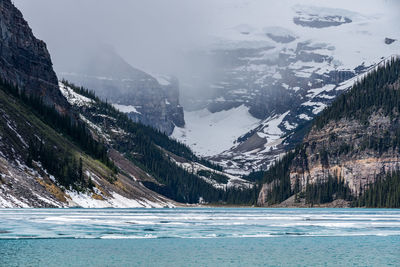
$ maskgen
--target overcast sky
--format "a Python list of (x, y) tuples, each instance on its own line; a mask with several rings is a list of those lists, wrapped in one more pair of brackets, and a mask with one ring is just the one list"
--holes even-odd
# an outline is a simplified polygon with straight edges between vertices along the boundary
[(157, 0), (134, 1), (130, 0), (18, 0), (14, 3), (21, 9), (37, 37), (46, 41), (56, 64), (61, 64), (60, 60), (69, 59), (75, 46), (91, 46), (97, 43), (104, 43), (114, 46), (120, 54), (133, 65), (139, 67), (147, 69), (176, 59), (176, 54), (187, 48), (196, 46), (203, 42), (207, 32), (207, 28), (210, 23), (210, 17), (201, 1)]
[[(163, 72), (168, 73), (172, 66), (185, 59), (182, 51), (202, 46), (210, 41), (210, 36), (220, 29), (235, 23), (242, 24), (242, 20), (256, 18), (251, 12), (247, 13), (245, 6), (261, 0), (113, 0), (14, 0), (15, 4), (21, 9), (37, 37), (43, 40), (47, 43), (57, 70), (65, 61), (72, 60), (77, 55), (76, 51), (77, 47), (88, 48), (100, 43), (111, 45), (132, 65), (147, 71)], [(262, 0), (265, 9), (253, 10), (257, 14), (264, 14), (263, 19), (268, 23), (279, 22), (290, 10), (285, 9), (289, 3), (299, 2), (341, 8), (348, 8), (354, 11), (366, 13), (393, 12), (400, 12), (400, 1), (392, 0), (358, 0), (354, 1), (344, 0), (328, 1), (318, 0), (274, 1)], [(227, 11), (227, 9), (235, 10), (235, 12)]]

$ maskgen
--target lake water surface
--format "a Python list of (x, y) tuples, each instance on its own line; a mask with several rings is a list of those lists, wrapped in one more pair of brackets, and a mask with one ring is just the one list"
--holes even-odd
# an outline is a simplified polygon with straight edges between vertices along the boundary
[(400, 266), (400, 210), (372, 209), (253, 209), (231, 208), (180, 208), (178, 209), (0, 209), (0, 266), (245, 266)]

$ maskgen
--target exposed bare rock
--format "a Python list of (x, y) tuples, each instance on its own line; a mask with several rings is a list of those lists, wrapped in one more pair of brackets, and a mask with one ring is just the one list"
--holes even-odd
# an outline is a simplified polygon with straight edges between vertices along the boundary
[(387, 38), (387, 36), (384, 41), (385, 41), (385, 44), (389, 45), (396, 41), (396, 39)]
[(383, 136), (385, 132), (389, 132), (394, 125), (397, 125), (397, 120), (386, 116), (379, 112), (375, 112), (370, 116), (368, 125), (363, 125), (360, 121), (343, 119), (338, 122), (331, 122), (321, 129), (318, 130), (314, 128), (306, 137), (304, 141), (306, 147), (305, 158), (300, 155), (296, 157), (292, 165), (290, 175), (292, 189), (298, 179), (301, 188), (305, 188), (306, 184), (326, 181), (329, 175), (344, 179), (352, 191), (354, 195), (358, 195), (361, 188), (363, 189), (369, 184), (374, 182), (378, 174), (396, 169), (400, 166), (400, 160), (398, 152), (391, 149), (384, 152), (380, 152), (373, 149), (365, 148), (369, 136)]
[(280, 183), (279, 182), (278, 180), (277, 180), (275, 180), (269, 183), (264, 184), (261, 189), (258, 197), (257, 204), (261, 206), (266, 205), (268, 205), (268, 203), (266, 203), (267, 196), (269, 193), (273, 188), (275, 186)]
[(55, 73), (52, 67), (52, 62), (45, 43), (35, 38), (28, 24), (24, 19), (20, 11), (14, 6), (10, 0), (4, 0), (0, 2), (0, 78), (24, 90), (30, 94), (42, 97), (45, 102), (50, 105), (55, 105), (60, 112), (66, 110), (69, 106), (67, 102), (61, 94), (58, 88), (58, 81)]
[(153, 127), (169, 135), (173, 132), (175, 126), (182, 127), (185, 125), (183, 109), (179, 103), (179, 83), (177, 79), (173, 77), (162, 75), (152, 75), (131, 66), (112, 49), (108, 47), (103, 47), (98, 45), (89, 51), (85, 51), (74, 63), (69, 66), (65, 66), (59, 73), (60, 77), (64, 78), (77, 85), (82, 86), (94, 91), (103, 100), (113, 103), (117, 109), (127, 114), (133, 121), (142, 123)]

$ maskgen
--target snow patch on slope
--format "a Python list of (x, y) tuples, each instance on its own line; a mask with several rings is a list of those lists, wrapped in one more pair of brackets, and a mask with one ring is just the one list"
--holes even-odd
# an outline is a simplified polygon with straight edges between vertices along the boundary
[(125, 113), (134, 113), (141, 114), (136, 108), (135, 106), (129, 105), (113, 104), (112, 104), (114, 108), (115, 108), (119, 111)]
[(150, 73), (157, 81), (160, 85), (164, 86), (168, 86), (171, 85), (171, 81), (169, 80), (172, 78), (166, 75), (165, 75)]
[(94, 101), (91, 99), (81, 95), (75, 92), (74, 91), (73, 89), (67, 86), (61, 82), (59, 82), (59, 86), (60, 90), (63, 95), (71, 105), (80, 107), (85, 106), (91, 106), (91, 105)]
[(243, 105), (229, 110), (212, 113), (206, 109), (197, 111), (185, 112), (185, 118), (186, 124), (184, 128), (175, 127), (172, 137), (183, 142), (192, 148), (195, 153), (205, 156), (215, 155), (224, 151), (232, 147), (237, 139), (239, 137), (257, 126), (260, 121), (252, 116), (248, 111), (248, 108)]
[[(172, 159), (173, 162), (187, 171), (193, 173), (197, 175), (202, 179), (213, 186), (218, 189), (237, 188), (252, 188), (253, 184), (232, 174), (215, 170), (196, 162), (179, 162)], [(228, 178), (228, 182), (226, 184), (217, 182), (216, 180), (205, 177), (198, 174), (199, 171), (207, 171), (220, 175), (224, 176)]]
[(130, 199), (123, 196), (115, 192), (112, 192), (110, 197), (103, 200), (93, 198), (93, 196), (89, 193), (84, 193), (68, 190), (66, 192), (69, 197), (69, 206), (78, 206), (84, 208), (161, 208), (166, 206), (169, 207), (174, 207), (173, 203), (159, 202), (152, 202), (148, 200), (144, 199)]

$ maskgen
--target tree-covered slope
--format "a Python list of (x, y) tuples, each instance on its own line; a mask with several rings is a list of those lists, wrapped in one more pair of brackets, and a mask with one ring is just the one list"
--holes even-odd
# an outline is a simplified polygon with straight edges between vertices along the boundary
[(102, 101), (88, 90), (63, 81), (60, 85), (61, 90), (78, 113), (91, 129), (93, 134), (100, 140), (104, 141), (111, 148), (119, 152), (127, 159), (145, 172), (153, 176), (158, 182), (148, 181), (143, 182), (147, 187), (179, 202), (188, 203), (196, 203), (200, 202), (215, 203), (254, 204), (257, 196), (256, 190), (251, 182), (223, 173), (220, 167), (198, 157), (186, 146), (170, 138), (164, 134), (150, 127), (133, 122), (127, 115), (119, 111), (110, 104)]
[[(53, 207), (68, 206), (99, 207), (157, 207), (173, 205), (174, 202), (166, 197), (186, 203), (210, 202), (254, 204), (256, 197), (256, 190), (251, 183), (242, 179), (224, 174), (220, 168), (194, 155), (189, 148), (148, 127), (136, 123), (107, 103), (100, 101), (92, 92), (66, 84), (59, 85), (45, 43), (35, 38), (28, 24), (10, 0), (0, 2), (0, 46), (0, 133), (0, 207), (36, 207), (49, 206)], [(142, 90), (151, 90), (150, 86)]]
[(59, 90), (58, 80), (53, 68), (51, 58), (44, 42), (37, 39), (21, 13), (10, 0), (2, 0), (0, 4), (0, 148), (0, 207), (41, 207), (45, 206), (56, 207), (70, 206), (97, 207), (109, 206), (120, 207), (157, 206), (169, 205), (171, 201), (147, 189), (139, 182), (131, 178), (128, 170), (130, 165), (117, 168), (108, 156), (108, 147), (100, 140), (96, 140), (78, 114), (71, 110), (71, 106)]
[(22, 91), (3, 82), (0, 87), (0, 207), (61, 207), (72, 206), (95, 207), (133, 207), (170, 205), (171, 201), (147, 189), (138, 181), (132, 180), (128, 166), (117, 168), (108, 157), (108, 148), (101, 142), (94, 140), (83, 122), (76, 118), (62, 114), (42, 102), (40, 98), (29, 96)]
[[(399, 188), (386, 181), (396, 181), (397, 173), (400, 163), (400, 58), (392, 58), (362, 78), (346, 93), (340, 96), (313, 121), (313, 125), (301, 144), (294, 150), (286, 155), (264, 174), (263, 181), (263, 187), (260, 192), (258, 201), (260, 205), (284, 203), (288, 205), (311, 205), (331, 202), (336, 199), (344, 199), (348, 205), (375, 206), (384, 206), (393, 207), (398, 205)], [(385, 200), (376, 200), (372, 194), (385, 195)]]

